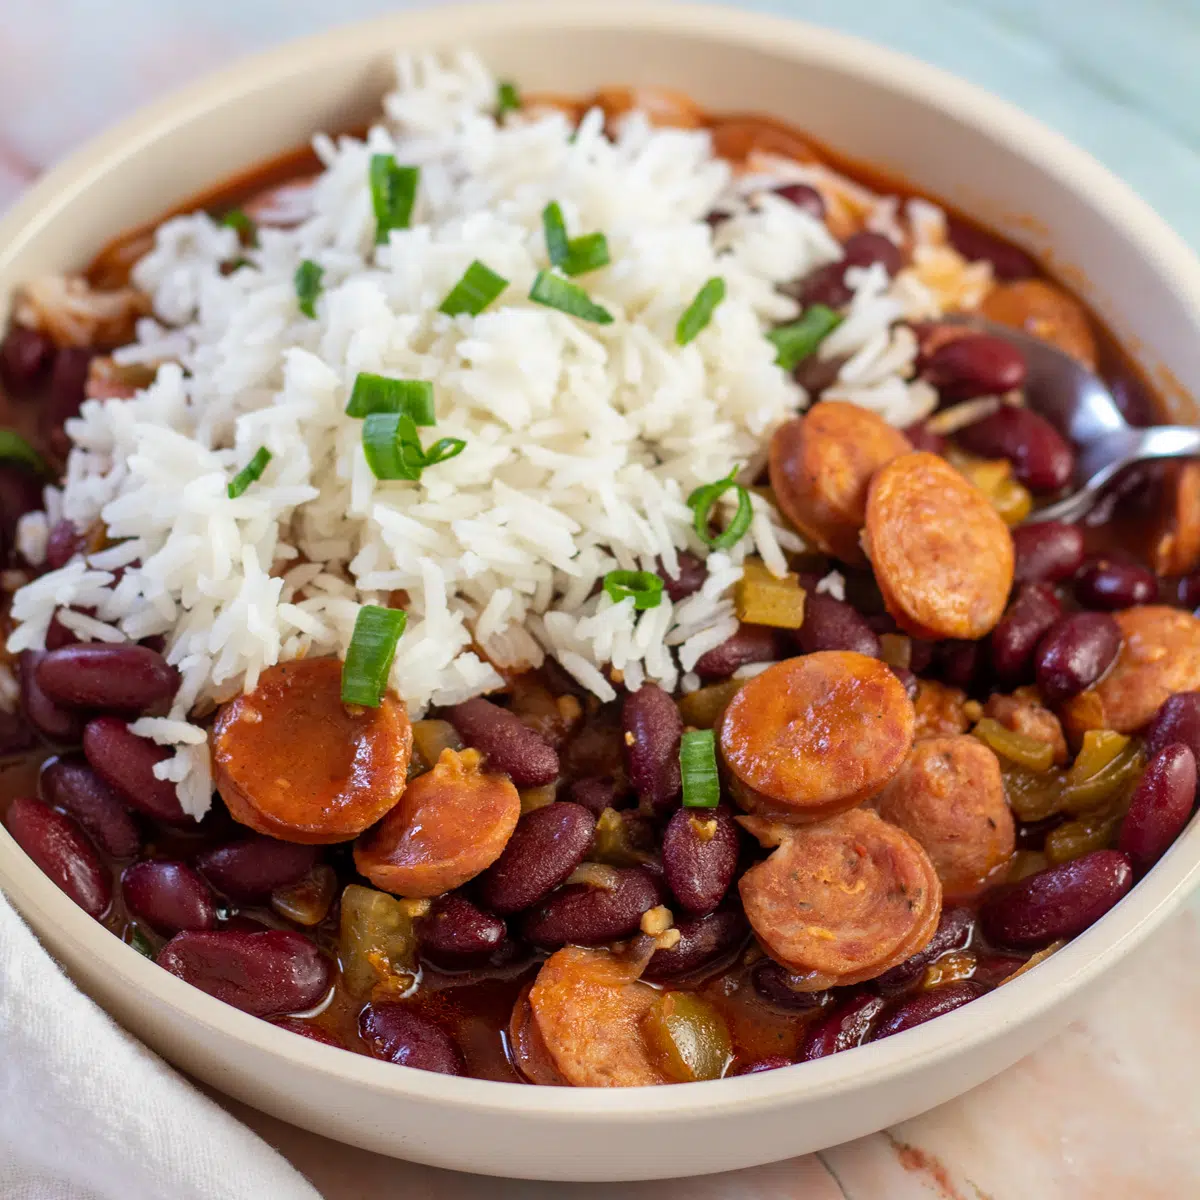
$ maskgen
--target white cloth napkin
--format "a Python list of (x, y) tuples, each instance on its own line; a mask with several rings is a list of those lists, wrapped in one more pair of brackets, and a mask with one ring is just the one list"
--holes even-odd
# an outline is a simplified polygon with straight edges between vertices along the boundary
[(315, 1189), (271, 1148), (120, 1028), (67, 978), (0, 894), (0, 1200), (321, 1200)]

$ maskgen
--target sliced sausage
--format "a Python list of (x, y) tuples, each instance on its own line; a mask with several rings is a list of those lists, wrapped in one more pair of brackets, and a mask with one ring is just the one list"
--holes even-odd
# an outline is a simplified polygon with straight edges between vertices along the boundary
[(572, 1086), (614, 1087), (662, 1084), (667, 1081), (653, 1061), (640, 1028), (658, 993), (654, 988), (637, 980), (637, 968), (603, 950), (567, 947), (554, 953), (542, 966), (528, 996), (533, 1023), (557, 1072)]
[(1014, 821), (1007, 802), (998, 759), (993, 751), (970, 734), (926, 739), (915, 744), (909, 758), (878, 798), (878, 815), (907, 832), (924, 847), (935, 867), (946, 897), (965, 897), (977, 893), (1007, 865), (1015, 849)]
[(731, 163), (743, 163), (751, 153), (769, 154), (803, 163), (817, 163), (819, 158), (812, 145), (787, 123), (760, 115), (732, 116), (716, 118), (710, 125), (714, 155)]
[(1152, 559), (1155, 572), (1161, 576), (1188, 575), (1200, 567), (1200, 461), (1188, 461), (1170, 464), (1167, 479), (1167, 504), (1162, 528), (1153, 546)]
[(814, 991), (869, 980), (909, 959), (930, 941), (939, 923), (942, 892), (936, 869), (924, 849), (908, 834), (868, 810), (856, 809), (804, 828), (781, 826), (752, 816), (739, 819), (761, 841), (778, 847), (770, 856), (744, 874), (738, 885), (748, 920), (768, 956), (803, 978), (802, 990)]
[(985, 297), (981, 306), (981, 314), (994, 321), (1026, 332), (1052, 344), (1094, 370), (1096, 365), (1097, 347), (1086, 312), (1078, 302), (1059, 287), (1040, 279), (1025, 279), (995, 285)]
[(1010, 532), (985, 495), (944, 460), (930, 453), (914, 452), (894, 459), (874, 475), (869, 488), (866, 515), (866, 545), (887, 609), (900, 626), (916, 637), (978, 639), (990, 631), (1001, 618), (1013, 581), (1014, 551)]
[(907, 437), (877, 415), (851, 403), (830, 400), (817, 403), (802, 417), (793, 419), (777, 429), (771, 440), (769, 464), (770, 482), (779, 507), (791, 522), (823, 551), (850, 563), (860, 564), (865, 561), (858, 537), (864, 523), (869, 481), (876, 470), (911, 449)]
[(886, 664), (851, 651), (825, 651), (794, 658), (773, 666), (746, 683), (726, 708), (719, 731), (721, 753), (734, 778), (734, 793), (743, 808), (784, 821), (811, 821), (851, 807), (876, 793), (901, 766), (913, 741), (914, 711), (904, 686)]
[(378, 826), (357, 840), (353, 855), (357, 869), (379, 888), (407, 898), (434, 897), (458, 887), (478, 875), (498, 859), (516, 827), (520, 812), (520, 795), (506, 776), (482, 773), (480, 752), (470, 749), (459, 751), (444, 750), (435, 767), (412, 781), (397, 804)]
[(1123, 733), (1135, 732), (1150, 721), (1162, 703), (1171, 695), (1200, 688), (1200, 619), (1187, 612), (1161, 605), (1138, 606), (1113, 614), (1122, 634), (1122, 645), (1115, 663), (1098, 683), (1071, 699), (1060, 712), (1069, 735), (1080, 736), (1087, 729), (1107, 728)]
[(386, 695), (377, 709), (349, 708), (341, 702), (341, 662), (335, 658), (314, 658), (281, 664), (264, 671), (255, 690), (222, 706), (213, 733), (215, 784), (234, 819), (261, 833), (298, 843), (333, 843), (350, 839), (377, 821), (395, 805), (404, 789), (412, 745), (412, 730), (404, 704), (395, 695)]
[(508, 1038), (514, 1064), (521, 1075), (531, 1083), (546, 1086), (565, 1086), (566, 1082), (551, 1059), (548, 1049), (533, 1019), (529, 996), (533, 985), (529, 984), (523, 989), (514, 1006), (508, 1027)]
[(1064, 766), (1068, 757), (1068, 750), (1061, 723), (1055, 714), (1045, 707), (1033, 696), (1022, 694), (1023, 689), (1011, 695), (994, 694), (988, 698), (984, 708), (984, 715), (994, 719), (1011, 731), (1051, 745), (1054, 750), (1053, 763)]
[(965, 733), (970, 727), (970, 720), (966, 713), (967, 696), (963, 690), (931, 680), (921, 679), (918, 683), (917, 695), (914, 704), (915, 717), (914, 738), (919, 739)]

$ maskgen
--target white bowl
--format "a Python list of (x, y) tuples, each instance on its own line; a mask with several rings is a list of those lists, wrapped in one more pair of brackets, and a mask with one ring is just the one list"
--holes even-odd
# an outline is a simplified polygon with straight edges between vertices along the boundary
[[(188, 88), (99, 138), (48, 175), (0, 224), (0, 321), (16, 284), (47, 270), (79, 267), (113, 234), (151, 218), (215, 181), (302, 141), (318, 129), (341, 129), (370, 119), (387, 84), (392, 50), (469, 45), (524, 88), (581, 94), (609, 82), (678, 87), (712, 110), (766, 112), (791, 120), (842, 152), (895, 171), (1054, 258), (1152, 374), (1200, 394), (1200, 263), (1150, 209), (1088, 156), (1013, 108), (931, 67), (847, 37), (807, 26), (713, 7), (644, 4), (636, 0), (558, 1), (444, 9), (389, 17), (286, 46)], [(627, 1090), (538, 1088), (446, 1077), (371, 1060), (306, 1040), (222, 1004), (156, 967), (89, 919), (0, 831), (0, 884), (52, 952), (101, 1005), (171, 1062), (232, 1096), (306, 1128), (385, 1154), (475, 1172), (544, 1179), (607, 1180), (667, 1177), (737, 1168), (804, 1153), (876, 1130), (955, 1097), (1011, 1064), (1066, 1022), (1086, 991), (1178, 908), (1200, 869), (1200, 827), (1194, 822), (1158, 866), (1101, 922), (1030, 973), (962, 1009), (883, 1042), (802, 1066), (717, 1082)]]

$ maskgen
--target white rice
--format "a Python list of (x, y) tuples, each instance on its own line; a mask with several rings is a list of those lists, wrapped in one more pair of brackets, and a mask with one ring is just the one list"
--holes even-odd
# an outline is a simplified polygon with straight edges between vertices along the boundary
[[(189, 719), (255, 683), (265, 667), (302, 654), (344, 654), (360, 607), (403, 591), (408, 618), (390, 679), (414, 716), (502, 686), (497, 669), (537, 665), (546, 653), (602, 701), (615, 697), (610, 669), (632, 687), (647, 679), (693, 689), (695, 662), (737, 630), (730, 592), (749, 553), (780, 575), (800, 541), (757, 496), (751, 532), (731, 550), (710, 556), (704, 588), (681, 602), (638, 613), (596, 587), (611, 568), (676, 570), (681, 550), (703, 555), (685, 499), (694, 488), (740, 467), (752, 478), (772, 430), (807, 401), (801, 389), (775, 365), (766, 329), (799, 314), (777, 287), (842, 254), (823, 224), (762, 187), (813, 172), (787, 163), (765, 179), (736, 178), (702, 131), (655, 129), (633, 113), (611, 143), (595, 110), (574, 131), (561, 113), (493, 120), (495, 79), (466, 53), (447, 60), (401, 58), (396, 89), (366, 140), (316, 138), (325, 171), (311, 191), (309, 217), (294, 229), (261, 228), (247, 267), (221, 273), (241, 252), (235, 233), (199, 213), (166, 221), (132, 278), (154, 307), (116, 361), (160, 365), (154, 382), (129, 400), (88, 400), (66, 429), (73, 442), (62, 490), (47, 493), (47, 515), (23, 520), (18, 541), (31, 564), (43, 562), (49, 525), (64, 516), (81, 528), (102, 520), (115, 546), (40, 577), (15, 594), (9, 651), (41, 646), (54, 613), (80, 637), (112, 642), (161, 635), (184, 681), (170, 714), (131, 727), (178, 752), (158, 768), (197, 818), (209, 807), (212, 788), (204, 729)], [(873, 267), (848, 273), (855, 299), (821, 353), (848, 356), (833, 392), (905, 425), (929, 412), (936, 398), (912, 377), (916, 340), (895, 322), (938, 306), (937, 294), (909, 270), (894, 282)], [(425, 471), (419, 483), (376, 481), (361, 452), (362, 422), (343, 414), (354, 379), (362, 371), (434, 382), (438, 436), (465, 439), (463, 454)], [(604, 231), (613, 262), (577, 281), (616, 317), (611, 326), (588, 324), (526, 300), (535, 272), (547, 265), (540, 215), (548, 200), (560, 202), (571, 233)], [(375, 246), (367, 161), (377, 152), (422, 169), (413, 226)], [(511, 281), (503, 296), (479, 317), (439, 315), (438, 304), (476, 258)], [(874, 227), (941, 252), (936, 208), (907, 213), (864, 192)], [(683, 349), (674, 344), (675, 321), (705, 281), (720, 274), (728, 289), (708, 328)], [(305, 258), (325, 270), (315, 321), (298, 313), (292, 275)], [(262, 445), (273, 455), (263, 477), (235, 500), (226, 484)], [(713, 232), (704, 216), (718, 207), (733, 214)]]

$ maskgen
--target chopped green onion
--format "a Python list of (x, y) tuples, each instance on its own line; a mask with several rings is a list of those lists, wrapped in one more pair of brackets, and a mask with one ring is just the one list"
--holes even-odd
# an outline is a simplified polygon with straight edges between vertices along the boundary
[(563, 272), (569, 276), (581, 275), (609, 264), (610, 259), (606, 236), (602, 233), (590, 233), (570, 240), (568, 254), (561, 265)]
[[(693, 526), (698, 536), (712, 549), (723, 550), (733, 546), (749, 529), (753, 516), (753, 510), (747, 489), (735, 482), (736, 466), (722, 479), (695, 489), (688, 498), (687, 503), (694, 513)], [(737, 491), (737, 508), (733, 519), (724, 531), (714, 535), (710, 528), (710, 517), (712, 510), (722, 495), (731, 488)]]
[(545, 206), (542, 215), (543, 228), (549, 260), (552, 266), (561, 266), (567, 259), (570, 253), (570, 240), (567, 234), (564, 217), (558, 203), (552, 201)]
[(436, 423), (432, 382), (420, 380), (403, 380), (360, 372), (356, 378), (345, 414), (352, 417), (364, 417), (372, 413), (403, 413), (410, 417), (417, 426), (431, 426)]
[(378, 708), (385, 691), (397, 644), (406, 626), (407, 616), (404, 610), (365, 605), (360, 608), (342, 669), (341, 684), (341, 699), (344, 704)]
[(605, 591), (616, 604), (628, 598), (633, 597), (635, 610), (640, 611), (655, 608), (660, 605), (664, 588), (663, 580), (656, 574), (646, 571), (613, 570), (607, 573), (603, 579), (603, 587)]
[(470, 265), (439, 307), (441, 313), (452, 316), (461, 314), (478, 315), (503, 293), (509, 282), (476, 259)]
[(233, 499), (240, 497), (250, 485), (261, 477), (272, 456), (270, 452), (264, 447), (260, 447), (253, 456), (249, 462), (233, 479), (228, 486), (227, 490), (228, 498)]
[(708, 325), (716, 308), (724, 299), (726, 290), (724, 280), (720, 277), (712, 277), (704, 284), (690, 304), (680, 317), (675, 330), (675, 340), (678, 346), (687, 345)]
[(792, 370), (803, 360), (811, 355), (822, 341), (842, 322), (842, 316), (825, 305), (815, 304), (805, 310), (797, 321), (772, 331), (766, 336), (777, 348), (776, 363), (786, 370)]
[(311, 260), (305, 259), (299, 265), (294, 275), (294, 284), (300, 312), (311, 319), (316, 317), (315, 303), (322, 290), (323, 268)]
[(0, 460), (16, 462), (29, 467), (36, 472), (43, 474), (49, 473), (47, 465), (42, 457), (25, 438), (11, 430), (0, 429)]
[(465, 440), (457, 438), (441, 438), (424, 452), (424, 466), (429, 467), (456, 457), (465, 449), (466, 444)]
[(234, 208), (223, 214), (220, 220), (221, 225), (235, 230), (244, 244), (254, 247), (257, 243), (257, 227), (253, 220), (240, 208)]
[(457, 456), (465, 447), (465, 440), (453, 438), (442, 438), (427, 451), (422, 448), (415, 423), (406, 413), (369, 413), (364, 422), (362, 440), (364, 455), (374, 475), (381, 480), (419, 480), (424, 469)]
[(141, 929), (133, 927), (130, 934), (128, 944), (140, 954), (149, 959), (155, 959), (155, 952), (152, 944), (149, 939)]
[(598, 324), (611, 324), (614, 318), (606, 309), (592, 301), (581, 287), (549, 271), (543, 270), (538, 273), (529, 294), (531, 300), (569, 315)]
[(691, 808), (712, 808), (718, 805), (720, 797), (720, 788), (717, 770), (714, 732), (710, 729), (687, 731), (682, 736), (679, 753), (683, 791), (683, 806)]
[(519, 110), (521, 106), (521, 100), (519, 92), (515, 84), (510, 81), (500, 81), (497, 90), (496, 117), (501, 119), (507, 112)]
[(398, 165), (391, 154), (375, 154), (370, 160), (369, 179), (373, 208), (376, 219), (376, 244), (386, 244), (391, 230), (408, 228), (413, 210), (420, 173), (417, 167)]

